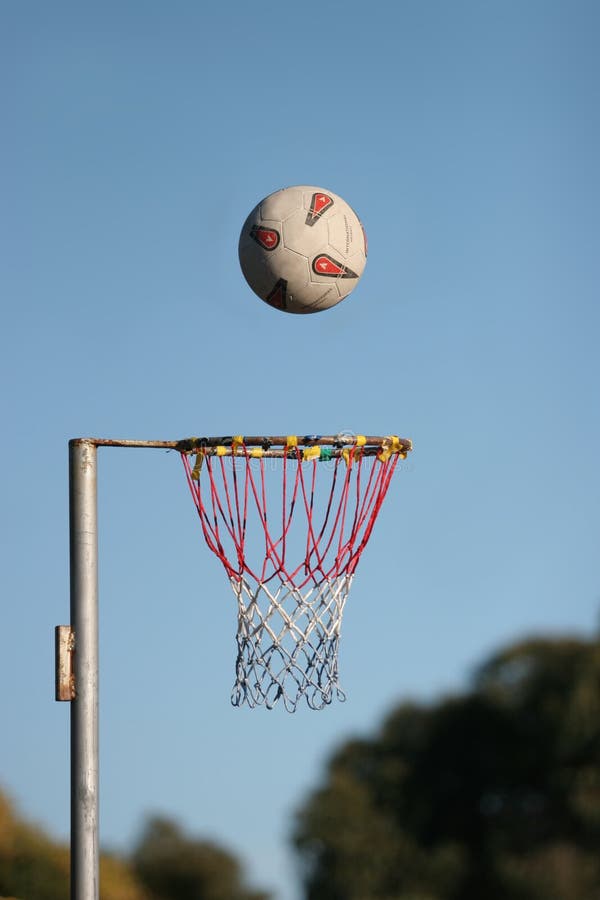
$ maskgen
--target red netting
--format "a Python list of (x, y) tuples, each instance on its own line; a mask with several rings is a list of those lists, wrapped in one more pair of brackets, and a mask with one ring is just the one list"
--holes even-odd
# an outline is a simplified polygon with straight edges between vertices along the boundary
[[(291, 448), (282, 459), (254, 458), (243, 444), (235, 453), (221, 456), (204, 454), (201, 466), (191, 467), (189, 455), (182, 454), (189, 487), (197, 509), (206, 543), (219, 558), (232, 579), (251, 576), (256, 582), (265, 583), (276, 577), (301, 589), (309, 583), (353, 573), (370, 536), (399, 458), (397, 453), (382, 461), (378, 457), (361, 455), (359, 447), (350, 449), (346, 458), (304, 460), (301, 448)], [(254, 560), (248, 559), (248, 540), (251, 522), (259, 525), (264, 536), (262, 548), (253, 540)]]

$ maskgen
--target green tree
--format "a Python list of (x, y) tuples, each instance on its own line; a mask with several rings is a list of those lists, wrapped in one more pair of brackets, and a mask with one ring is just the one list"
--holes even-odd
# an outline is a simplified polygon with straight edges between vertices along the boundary
[[(17, 897), (23, 900), (69, 900), (69, 850), (65, 845), (52, 839), (41, 829), (27, 822), (20, 817), (6, 796), (0, 792), (0, 897)], [(103, 900), (148, 900), (145, 893), (131, 872), (126, 862), (112, 855), (102, 854), (100, 868)]]
[[(242, 883), (240, 865), (232, 855), (214, 844), (195, 840), (185, 836), (175, 824), (165, 819), (156, 818), (148, 821), (132, 859), (123, 859), (112, 854), (102, 853), (100, 861), (101, 900), (268, 900), (268, 894), (249, 890)], [(69, 850), (67, 846), (52, 839), (41, 829), (23, 820), (5, 795), (0, 792), (0, 900), (69, 900)]]
[(479, 669), (470, 692), (426, 706), (405, 703), (392, 712), (374, 739), (348, 742), (335, 754), (328, 767), (325, 784), (310, 797), (298, 814), (294, 834), (308, 900), (503, 900), (598, 900), (600, 896), (600, 863), (597, 850), (600, 842), (600, 645), (596, 642), (560, 639), (524, 641), (499, 652)]
[(132, 862), (137, 876), (145, 887), (151, 900), (268, 900), (268, 894), (251, 890), (243, 885), (240, 865), (231, 854), (212, 843), (186, 836), (178, 825), (171, 820), (155, 816), (147, 823), (133, 855)]

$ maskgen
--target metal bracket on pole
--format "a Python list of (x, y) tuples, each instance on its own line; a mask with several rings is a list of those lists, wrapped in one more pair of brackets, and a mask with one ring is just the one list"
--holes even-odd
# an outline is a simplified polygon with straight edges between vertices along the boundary
[(75, 634), (70, 625), (60, 625), (55, 627), (55, 700), (60, 701), (73, 701), (76, 697), (76, 690), (73, 655), (75, 648)]

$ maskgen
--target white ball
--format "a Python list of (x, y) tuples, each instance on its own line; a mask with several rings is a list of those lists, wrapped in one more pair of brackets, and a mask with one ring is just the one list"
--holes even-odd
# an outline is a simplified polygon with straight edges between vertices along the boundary
[(252, 211), (243, 226), (239, 242), (239, 260), (245, 278), (252, 290), (265, 302), (276, 308), (289, 313), (313, 313), (332, 307), (348, 296), (356, 286), (366, 265), (367, 243), (365, 232), (356, 214), (344, 200), (329, 190), (303, 185), (282, 189), (263, 199)]

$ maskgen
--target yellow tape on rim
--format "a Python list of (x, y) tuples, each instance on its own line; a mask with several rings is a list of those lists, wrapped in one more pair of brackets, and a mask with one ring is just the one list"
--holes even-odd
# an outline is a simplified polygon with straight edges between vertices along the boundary
[(192, 480), (197, 481), (199, 480), (200, 473), (204, 460), (205, 451), (200, 449), (196, 454), (195, 464), (193, 469), (191, 475)]
[(302, 457), (304, 461), (320, 458), (321, 454), (321, 449), (319, 445), (315, 446), (310, 446), (302, 449)]

